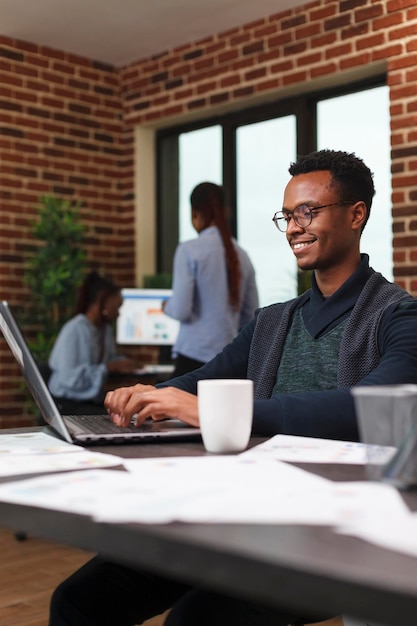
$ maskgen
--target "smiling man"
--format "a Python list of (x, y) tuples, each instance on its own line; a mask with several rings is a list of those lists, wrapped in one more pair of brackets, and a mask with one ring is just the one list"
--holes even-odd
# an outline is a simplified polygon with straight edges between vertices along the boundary
[[(355, 385), (409, 383), (417, 381), (417, 300), (370, 268), (368, 256), (360, 253), (360, 237), (368, 218), (375, 190), (370, 169), (355, 155), (326, 149), (303, 157), (289, 167), (291, 176), (284, 193), (283, 208), (274, 215), (273, 222), (286, 237), (300, 268), (312, 270), (312, 287), (298, 298), (261, 309), (233, 342), (202, 368), (154, 388), (142, 385), (118, 389), (108, 394), (105, 403), (112, 418), (118, 424), (127, 425), (135, 412), (139, 424), (149, 415), (158, 420), (169, 415), (198, 426), (197, 380), (208, 378), (251, 378), (254, 382), (254, 433), (265, 435), (280, 433), (350, 440), (357, 440), (358, 432), (353, 402), (349, 389)], [(284, 626), (289, 623), (315, 621), (326, 616), (302, 617), (302, 608), (292, 613), (264, 607), (120, 566), (97, 557), (60, 586), (52, 598), (50, 626), (131, 626), (172, 607), (164, 626)], [(107, 603), (101, 602), (103, 590), (109, 590)], [(276, 266), (279, 281), (279, 263), (277, 259)]]
[[(208, 364), (190, 374), (174, 379), (155, 388), (141, 385), (116, 390), (108, 394), (105, 404), (114, 421), (122, 425), (128, 424), (133, 414), (138, 412), (138, 424), (151, 414), (155, 420), (170, 414), (192, 425), (198, 425), (196, 390), (198, 380), (206, 378), (251, 378), (255, 383), (254, 432), (265, 436), (280, 433), (351, 440), (358, 439), (357, 423), (349, 387), (356, 384), (386, 384), (415, 382), (417, 378), (417, 343), (409, 340), (417, 335), (417, 301), (398, 286), (386, 280), (369, 266), (368, 256), (360, 253), (360, 238), (369, 216), (375, 190), (372, 173), (359, 157), (341, 151), (323, 150), (299, 158), (289, 169), (291, 177), (284, 191), (283, 208), (274, 215), (273, 222), (287, 240), (301, 269), (312, 270), (312, 288), (296, 299), (261, 309), (235, 340)], [(278, 278), (280, 261), (276, 262)]]

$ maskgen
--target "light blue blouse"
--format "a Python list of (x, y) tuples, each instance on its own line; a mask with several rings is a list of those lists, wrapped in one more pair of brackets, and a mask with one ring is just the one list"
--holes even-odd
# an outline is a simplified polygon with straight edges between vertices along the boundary
[(241, 309), (235, 312), (229, 303), (228, 289), (224, 248), (220, 233), (215, 225), (202, 231), (197, 238), (178, 245), (175, 253), (173, 267), (173, 296), (166, 302), (165, 313), (181, 322), (178, 338), (173, 350), (174, 355), (179, 353), (187, 357), (203, 362), (209, 361), (227, 344), (235, 337), (240, 329), (251, 320), (258, 305), (258, 294), (256, 285), (254, 268), (246, 252), (234, 241), (239, 257), (241, 272)]
[(106, 363), (122, 356), (117, 354), (113, 331), (111, 325), (106, 325), (100, 330), (83, 314), (78, 314), (65, 323), (56, 340), (49, 359), (49, 366), (52, 371), (48, 384), (52, 394), (57, 397), (63, 397), (78, 400), (97, 400), (101, 397), (103, 385), (107, 377), (108, 372)]

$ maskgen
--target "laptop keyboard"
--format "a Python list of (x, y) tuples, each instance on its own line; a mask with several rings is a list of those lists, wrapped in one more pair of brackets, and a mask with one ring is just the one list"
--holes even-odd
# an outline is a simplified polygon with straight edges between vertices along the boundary
[[(126, 427), (118, 426), (112, 422), (108, 416), (104, 415), (65, 415), (65, 420), (70, 422), (75, 425), (80, 426), (87, 432), (98, 434), (114, 433), (116, 434), (122, 432), (137, 432), (138, 428), (133, 425)], [(152, 430), (151, 425), (149, 424), (142, 424), (140, 428), (141, 431), (148, 430)]]

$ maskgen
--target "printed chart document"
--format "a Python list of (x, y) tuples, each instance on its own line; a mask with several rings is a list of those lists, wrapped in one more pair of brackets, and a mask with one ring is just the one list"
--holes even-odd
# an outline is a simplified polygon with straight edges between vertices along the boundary
[(398, 509), (394, 509), (394, 511), (387, 511), (386, 515), (380, 517), (370, 512), (360, 520), (351, 520), (335, 529), (340, 533), (355, 536), (370, 543), (402, 553), (417, 557), (417, 513), (412, 513), (401, 515)]
[[(0, 485), (0, 500), (5, 501), (88, 514), (98, 520), (112, 522), (122, 522), (167, 523), (173, 521), (219, 521), (268, 523), (294, 521), (327, 524), (335, 521), (335, 517), (319, 505), (312, 511), (310, 506), (305, 506), (305, 497), (310, 503), (313, 486), (325, 485), (328, 481), (288, 465), (273, 461), (249, 462), (241, 460), (236, 456), (226, 457), (208, 457), (144, 459), (136, 461), (134, 471), (124, 472), (108, 470), (92, 470), (50, 475)], [(129, 470), (131, 463), (125, 463)]]
[(12, 455), (19, 454), (19, 455), (26, 454), (51, 454), (73, 452), (79, 451), (80, 447), (66, 442), (42, 432), (30, 432), (26, 433), (0, 434), (0, 458), (5, 458)]
[(122, 459), (113, 455), (91, 452), (79, 446), (71, 444), (41, 432), (34, 433), (21, 433), (0, 435), (0, 477), (5, 477), (85, 469), (89, 468), (112, 467), (122, 464)]
[[(19, 468), (7, 469), (13, 462), (24, 471), (48, 472), (42, 476), (0, 484), (0, 501), (78, 513), (106, 523), (132, 522), (147, 523), (169, 523), (174, 521), (212, 523), (303, 524), (331, 526), (335, 532), (353, 535), (386, 548), (417, 556), (417, 514), (410, 513), (396, 488), (385, 483), (369, 481), (353, 482), (333, 482), (277, 459), (284, 449), (293, 458), (300, 459), (296, 444), (301, 443), (303, 459), (315, 457), (316, 462), (323, 462), (345, 446), (347, 442), (321, 442), (297, 437), (295, 441), (278, 436), (240, 455), (216, 455), (197, 457), (177, 457), (142, 459), (125, 459), (91, 452), (46, 436), (9, 438), (0, 436), (0, 474), (18, 472)], [(354, 447), (345, 455), (353, 462), (359, 462), (359, 448)], [(111, 469), (93, 469), (99, 467), (123, 464), (127, 471), (115, 471)], [(52, 473), (58, 469), (69, 469), (72, 462), (80, 471)]]
[[(126, 500), (123, 496), (115, 506), (109, 507), (106, 501), (96, 513), (96, 518), (109, 521), (136, 520), (150, 522), (179, 520), (184, 521), (270, 523), (292, 521), (301, 519), (307, 523), (328, 524), (332, 520), (327, 511), (319, 508), (313, 512), (310, 507), (300, 508), (297, 496), (300, 492), (311, 493), (314, 487), (329, 484), (328, 480), (287, 464), (268, 460), (245, 459), (240, 455), (212, 455), (214, 456), (143, 459), (126, 459), (124, 465), (134, 478), (137, 488), (143, 487), (145, 491), (138, 497)], [(287, 506), (282, 503), (289, 498), (293, 504)]]
[[(246, 457), (257, 458), (266, 458), (289, 462), (314, 463), (366, 464), (369, 445), (363, 443), (287, 435), (275, 435), (275, 436), (243, 453)], [(376, 463), (376, 451), (378, 461), (381, 465), (387, 463), (396, 451), (395, 447), (381, 446), (372, 446), (373, 458), (373, 463)]]
[(227, 523), (282, 523), (315, 524), (337, 526), (366, 519), (368, 509), (381, 518), (395, 515), (399, 520), (408, 513), (398, 493), (393, 487), (380, 483), (335, 483), (284, 463), (268, 460), (250, 460), (237, 456), (145, 459), (125, 462), (128, 472), (106, 470), (92, 470), (50, 475), (0, 485), (0, 500), (89, 515), (99, 521), (116, 522), (168, 523), (173, 521)]
[(215, 456), (207, 457), (130, 460), (125, 460), (125, 466), (134, 477), (137, 487), (147, 488), (149, 492), (127, 499), (123, 495), (109, 506), (109, 502), (104, 502), (95, 515), (96, 519), (108, 521), (127, 521), (158, 522), (173, 520), (193, 522), (234, 523), (264, 523), (338, 525), (344, 521), (360, 519), (371, 502), (374, 510), (381, 516), (397, 510), (406, 515), (407, 511), (400, 496), (393, 487), (381, 483), (361, 482), (333, 482), (286, 463), (271, 459), (250, 457), (241, 454), (236, 456)]
[(119, 489), (123, 491), (125, 484), (130, 493), (133, 489), (132, 478), (126, 472), (103, 469), (90, 469), (83, 471), (76, 471), (59, 474), (49, 474), (45, 476), (5, 483), (0, 486), (1, 495), (0, 500), (20, 504), (31, 505), (53, 510), (59, 510), (93, 516), (97, 502), (106, 497), (106, 490), (110, 499)]

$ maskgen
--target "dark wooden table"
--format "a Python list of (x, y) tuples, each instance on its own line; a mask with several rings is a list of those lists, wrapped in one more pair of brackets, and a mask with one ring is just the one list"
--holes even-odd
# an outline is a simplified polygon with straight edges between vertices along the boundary
[[(384, 549), (352, 537), (339, 535), (326, 527), (291, 525), (215, 524), (194, 524), (176, 523), (161, 525), (99, 523), (81, 515), (4, 503), (0, 503), (0, 517), (2, 525), (8, 528), (105, 554), (109, 557), (181, 579), (210, 586), (216, 589), (277, 606), (295, 607), (304, 611), (327, 611), (331, 614), (347, 614), (396, 626), (415, 626), (417, 622), (417, 559)], [(206, 454), (201, 443), (192, 442), (94, 447), (95, 450), (128, 457), (195, 456)], [(364, 478), (364, 469), (360, 466), (303, 465), (306, 469), (335, 480), (359, 480)], [(410, 493), (405, 496), (410, 507), (417, 510), (417, 494)]]

